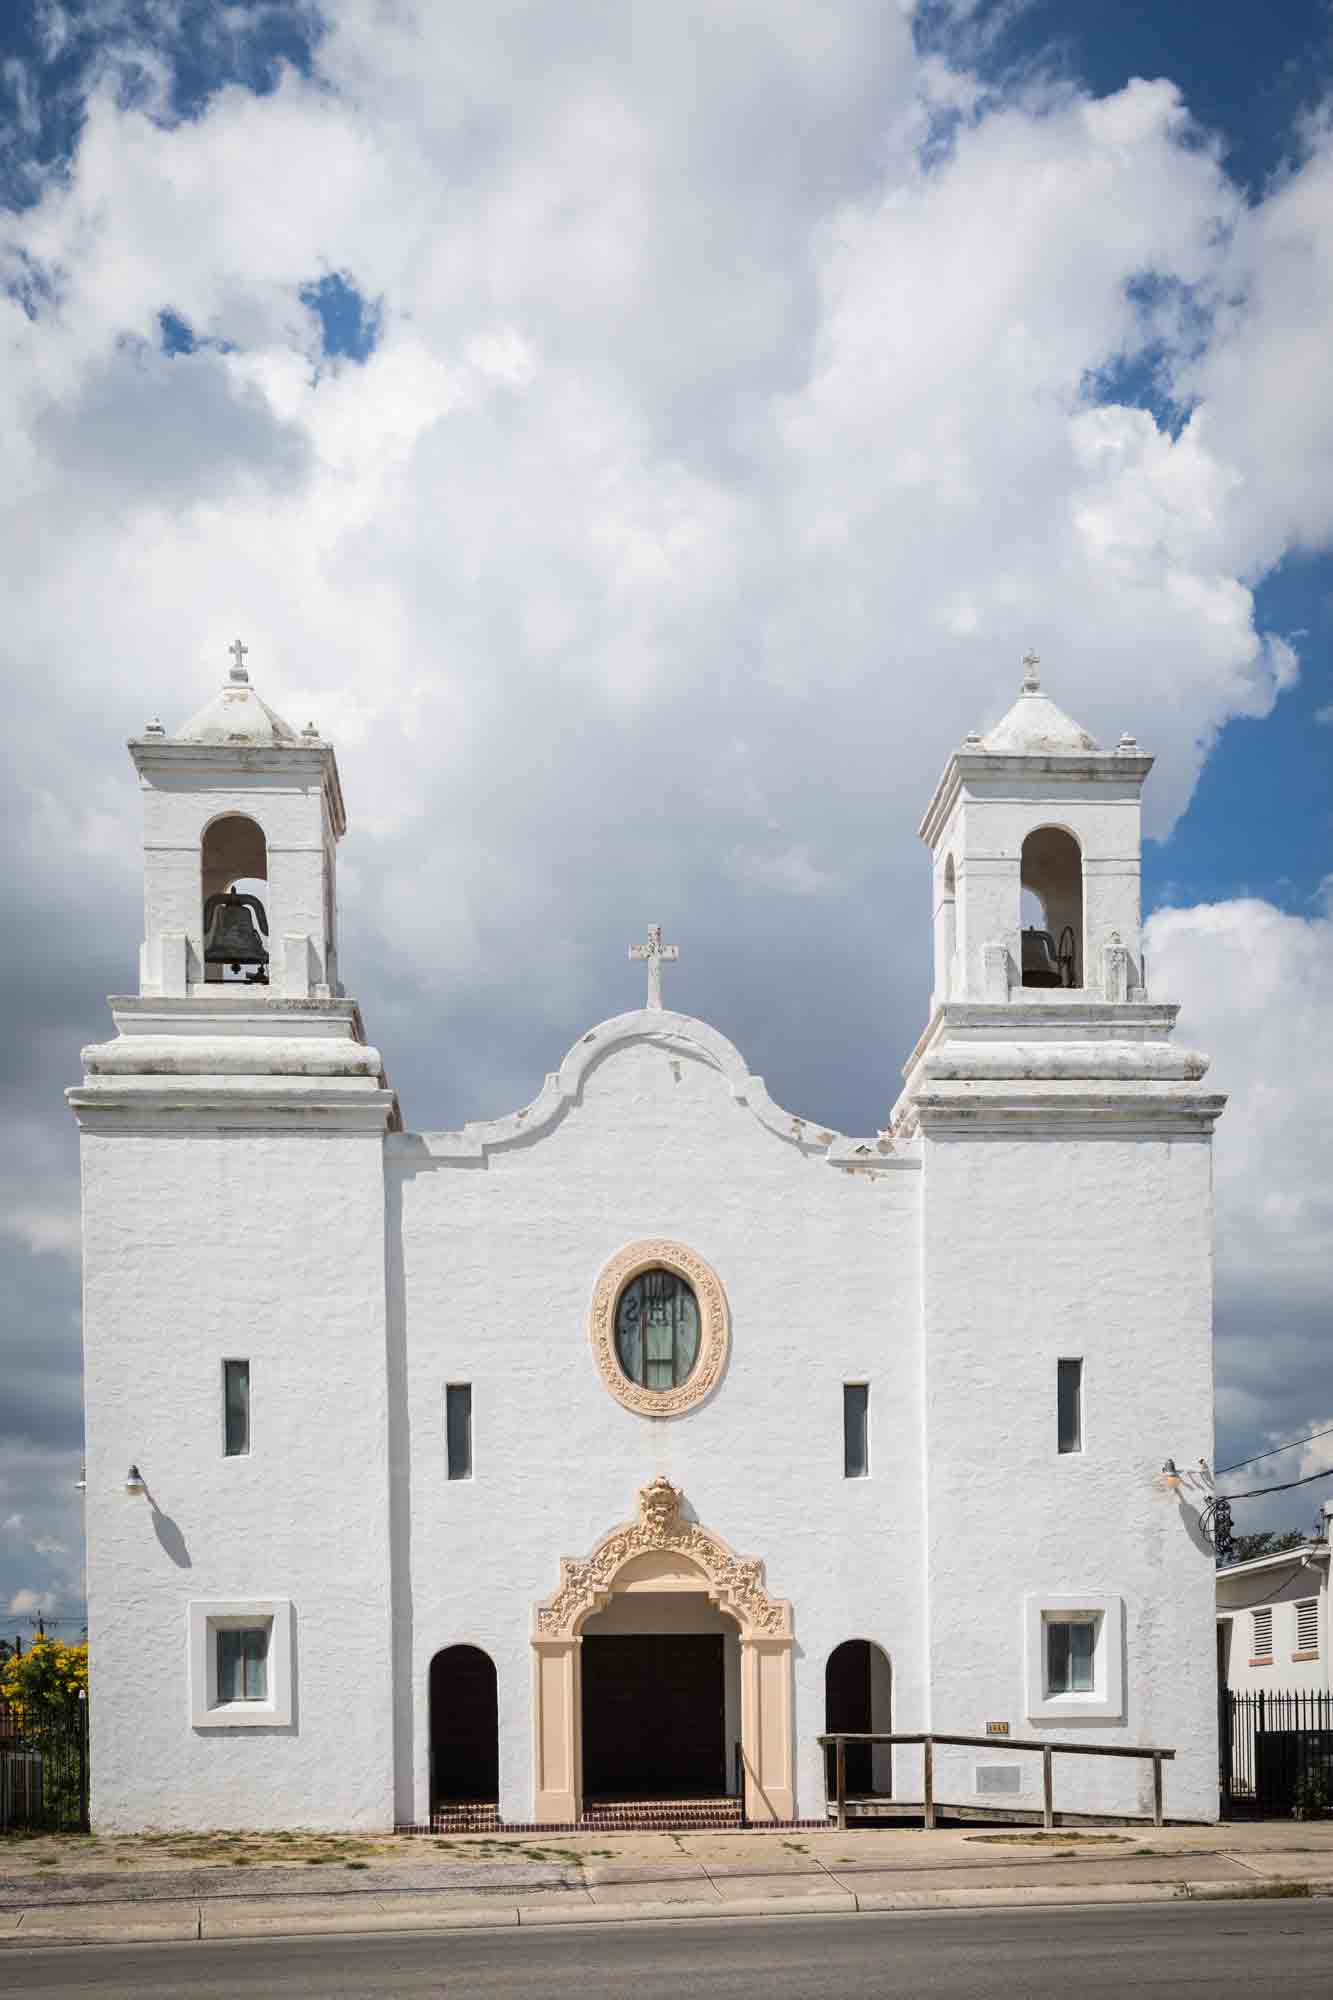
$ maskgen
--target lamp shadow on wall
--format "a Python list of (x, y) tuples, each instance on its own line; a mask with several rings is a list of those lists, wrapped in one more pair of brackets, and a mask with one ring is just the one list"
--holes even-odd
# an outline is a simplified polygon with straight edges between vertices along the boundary
[(163, 1512), (145, 1481), (144, 1492), (150, 1506), (153, 1529), (159, 1544), (167, 1556), (178, 1568), (187, 1569), (192, 1568), (192, 1560), (182, 1532), (176, 1521)]

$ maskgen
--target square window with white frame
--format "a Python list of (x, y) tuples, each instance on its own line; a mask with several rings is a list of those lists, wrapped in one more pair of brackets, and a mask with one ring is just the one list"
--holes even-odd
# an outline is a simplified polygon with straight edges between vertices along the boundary
[(1053, 1721), (1074, 1719), (1122, 1720), (1125, 1706), (1124, 1688), (1123, 1603), (1119, 1595), (1100, 1593), (1074, 1595), (1031, 1593), (1024, 1600), (1027, 1712), (1030, 1721)]
[(288, 1727), (293, 1719), (292, 1650), (293, 1609), (289, 1600), (196, 1600), (189, 1605), (189, 1665), (191, 1722), (195, 1728)]

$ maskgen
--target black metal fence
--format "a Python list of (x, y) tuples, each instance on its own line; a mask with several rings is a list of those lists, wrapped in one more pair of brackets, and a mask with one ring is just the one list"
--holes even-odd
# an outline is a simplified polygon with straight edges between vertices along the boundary
[(1325, 1692), (1243, 1692), (1221, 1691), (1219, 1721), (1219, 1771), (1222, 1815), (1226, 1818), (1297, 1816), (1304, 1819), (1333, 1816), (1333, 1696)]
[(65, 1714), (28, 1730), (16, 1725), (11, 1715), (0, 1716), (0, 1830), (20, 1829), (51, 1832), (87, 1832), (89, 1824), (88, 1793), (89, 1756), (87, 1702), (71, 1702)]

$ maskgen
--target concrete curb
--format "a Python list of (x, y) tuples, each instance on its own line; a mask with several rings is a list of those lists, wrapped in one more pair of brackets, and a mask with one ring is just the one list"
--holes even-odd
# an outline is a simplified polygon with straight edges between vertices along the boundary
[[(201, 1905), (186, 1915), (114, 1914), (106, 1908), (94, 1915), (49, 1908), (21, 1915), (13, 1928), (0, 1931), (0, 1948), (196, 1941), (265, 1937), (270, 1938), (531, 1927), (808, 1915), (952, 1912), (1195, 1902), (1272, 1900), (1272, 1883), (1224, 1885), (1214, 1882), (1104, 1884), (854, 1892), (835, 1890), (780, 1896), (600, 1904), (571, 1901), (570, 1905), (500, 1901), (445, 1910), (316, 1910), (269, 1915)], [(1291, 1893), (1326, 1899), (1331, 1885), (1291, 1878)]]

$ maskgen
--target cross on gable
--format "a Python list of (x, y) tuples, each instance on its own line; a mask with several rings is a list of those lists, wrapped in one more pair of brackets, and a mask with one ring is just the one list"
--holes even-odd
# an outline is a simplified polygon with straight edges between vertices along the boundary
[(646, 962), (648, 970), (648, 984), (647, 1005), (651, 1008), (662, 1008), (661, 968), (663, 963), (677, 961), (679, 954), (678, 946), (662, 944), (662, 926), (653, 925), (648, 928), (647, 943), (629, 947), (629, 958), (633, 961)]
[(244, 658), (250, 649), (237, 638), (227, 650), (232, 655), (234, 662), (231, 672), (231, 679), (242, 682), (248, 678), (244, 665)]

